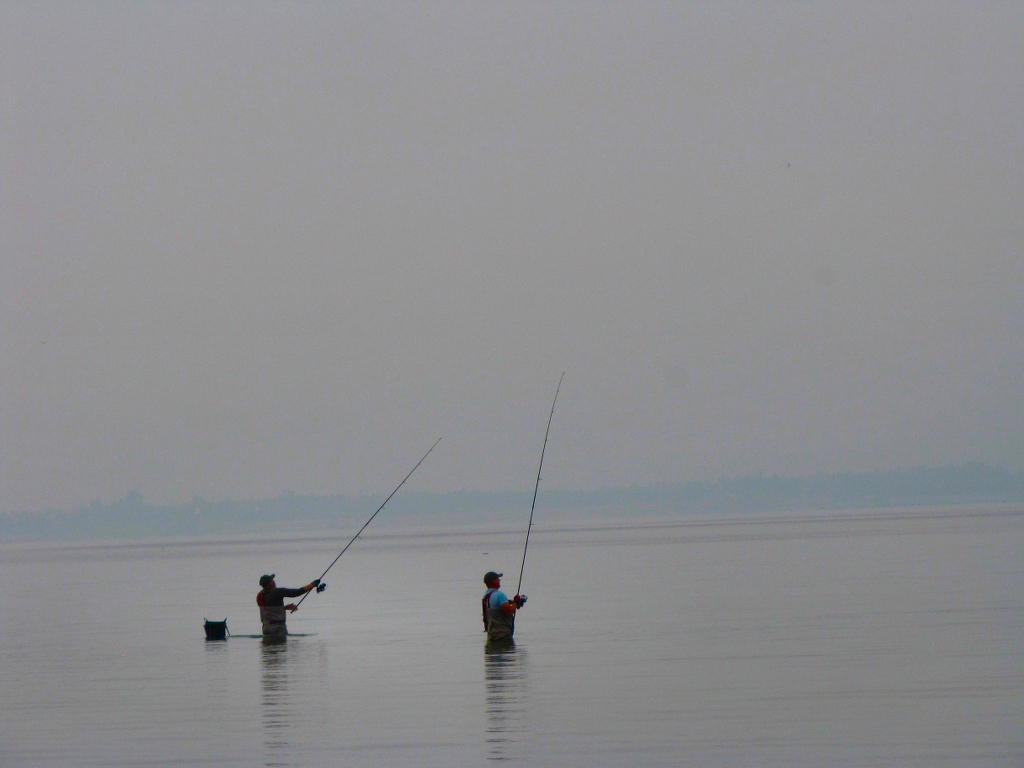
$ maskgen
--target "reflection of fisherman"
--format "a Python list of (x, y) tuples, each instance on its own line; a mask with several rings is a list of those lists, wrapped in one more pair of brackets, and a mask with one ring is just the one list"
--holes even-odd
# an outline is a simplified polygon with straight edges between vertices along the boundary
[(294, 612), (297, 608), (297, 604), (291, 603), (285, 606), (283, 598), (303, 595), (317, 587), (321, 583), (319, 578), (309, 584), (299, 588), (289, 588), (277, 587), (274, 580), (275, 574), (261, 576), (259, 582), (262, 589), (256, 596), (256, 601), (259, 606), (264, 637), (287, 637), (286, 620), (286, 611)]
[(527, 597), (516, 595), (511, 601), (500, 589), (500, 578), (503, 574), (490, 571), (484, 577), (484, 582), (488, 589), (482, 600), (482, 608), (484, 628), (487, 633), (487, 642), (504, 641), (511, 641), (513, 637), (515, 616), (516, 611), (524, 605)]
[(486, 725), (485, 737), (489, 760), (510, 760), (523, 757), (517, 750), (526, 730), (527, 687), (526, 650), (522, 647), (517, 647), (513, 640), (488, 643), (484, 646), (485, 699)]

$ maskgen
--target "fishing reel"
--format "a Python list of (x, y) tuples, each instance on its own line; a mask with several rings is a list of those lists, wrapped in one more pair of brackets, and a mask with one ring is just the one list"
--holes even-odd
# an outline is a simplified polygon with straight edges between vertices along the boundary
[(317, 593), (321, 593), (326, 590), (327, 586), (327, 584), (326, 583), (321, 581), (315, 588)]

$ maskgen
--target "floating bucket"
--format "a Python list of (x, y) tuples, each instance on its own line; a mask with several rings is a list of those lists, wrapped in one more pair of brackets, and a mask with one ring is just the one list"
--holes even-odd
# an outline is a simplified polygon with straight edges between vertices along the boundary
[(226, 640), (227, 632), (227, 621), (225, 617), (225, 621), (215, 622), (204, 619), (204, 628), (206, 635), (206, 641)]

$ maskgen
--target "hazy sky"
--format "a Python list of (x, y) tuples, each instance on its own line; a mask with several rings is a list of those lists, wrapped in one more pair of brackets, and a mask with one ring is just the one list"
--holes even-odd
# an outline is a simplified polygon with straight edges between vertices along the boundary
[(567, 370), (545, 465), (545, 486), (577, 489), (754, 474), (880, 469), (981, 460), (1024, 468), (1024, 9), (1014, 3), (376, 3), (3, 3), (0, 11), (0, 511), (112, 500), (136, 488), (150, 501), (389, 491), (439, 435), (445, 438), (412, 485), (430, 490), (531, 489), (547, 414), (559, 374)]

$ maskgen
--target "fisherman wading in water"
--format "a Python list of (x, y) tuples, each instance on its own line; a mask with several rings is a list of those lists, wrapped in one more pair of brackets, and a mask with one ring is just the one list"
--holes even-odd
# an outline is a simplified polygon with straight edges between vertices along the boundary
[(516, 595), (511, 601), (500, 589), (500, 579), (503, 574), (491, 571), (484, 575), (484, 582), (488, 589), (482, 600), (483, 621), (488, 643), (510, 643), (513, 639), (515, 615), (518, 609), (522, 608), (528, 598), (524, 596)]
[(297, 608), (296, 604), (292, 603), (285, 605), (284, 598), (296, 597), (307, 593), (316, 588), (320, 583), (320, 579), (315, 580), (309, 584), (299, 588), (289, 588), (277, 587), (275, 581), (275, 574), (261, 576), (259, 583), (262, 589), (256, 596), (256, 601), (260, 609), (263, 635), (266, 638), (283, 638), (287, 636), (286, 619), (286, 611), (294, 612)]

